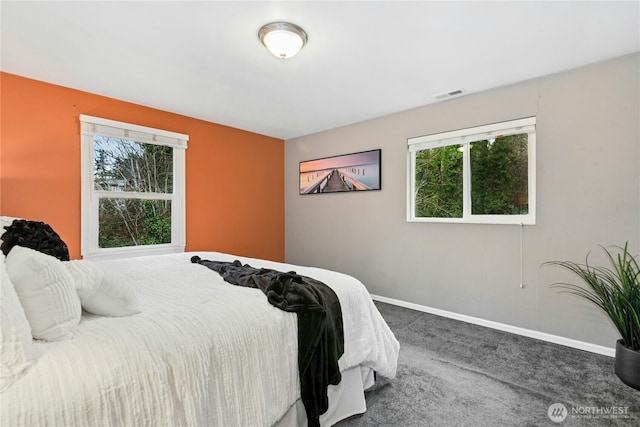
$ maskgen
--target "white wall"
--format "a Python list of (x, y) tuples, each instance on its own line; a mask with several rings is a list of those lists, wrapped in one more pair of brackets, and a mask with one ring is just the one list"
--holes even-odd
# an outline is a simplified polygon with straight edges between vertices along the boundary
[[(593, 262), (601, 261), (598, 245), (621, 245), (628, 240), (634, 254), (640, 251), (640, 86), (640, 55), (636, 54), (597, 64), (344, 127), (286, 141), (285, 168), (286, 262), (334, 269), (358, 277), (373, 294), (613, 348), (617, 334), (606, 318), (581, 300), (549, 289), (549, 283), (571, 279), (564, 271), (540, 265), (547, 260), (583, 260), (588, 251), (593, 251)], [(507, 225), (406, 223), (406, 138), (525, 117), (537, 116), (537, 225), (523, 228), (524, 288), (520, 288), (520, 226)], [(300, 161), (378, 148), (382, 148), (382, 191), (338, 194), (298, 195), (298, 165)]]

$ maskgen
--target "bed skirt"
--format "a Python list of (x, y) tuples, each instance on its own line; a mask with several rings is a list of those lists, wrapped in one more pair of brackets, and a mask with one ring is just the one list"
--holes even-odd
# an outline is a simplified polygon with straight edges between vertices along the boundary
[[(320, 418), (320, 423), (322, 427), (326, 427), (331, 426), (342, 420), (354, 415), (366, 412), (366, 405), (364, 391), (368, 389), (374, 385), (374, 371), (370, 368), (362, 366), (357, 366), (342, 372), (342, 379), (339, 385), (331, 385), (328, 387), (329, 409)], [(276, 423), (274, 427), (304, 427), (308, 424), (305, 409), (300, 398), (289, 409), (281, 419)]]

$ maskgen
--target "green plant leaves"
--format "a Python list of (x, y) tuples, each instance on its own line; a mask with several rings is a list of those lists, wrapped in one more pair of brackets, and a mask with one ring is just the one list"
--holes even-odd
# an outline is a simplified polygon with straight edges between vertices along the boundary
[(589, 301), (597, 306), (605, 312), (611, 320), (623, 339), (624, 345), (636, 351), (640, 351), (640, 267), (636, 258), (628, 252), (628, 241), (624, 247), (615, 247), (619, 253), (615, 254), (602, 246), (611, 267), (589, 266), (587, 255), (584, 265), (569, 261), (552, 261), (542, 264), (562, 267), (575, 275), (583, 281), (581, 285), (566, 283), (555, 283), (550, 287), (559, 288), (560, 292), (573, 294)]

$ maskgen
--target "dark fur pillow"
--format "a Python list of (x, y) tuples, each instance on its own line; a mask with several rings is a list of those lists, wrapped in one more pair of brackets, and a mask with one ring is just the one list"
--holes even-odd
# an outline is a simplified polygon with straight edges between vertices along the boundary
[(70, 260), (68, 247), (56, 232), (46, 223), (39, 221), (20, 220), (16, 219), (10, 226), (5, 226), (5, 232), (0, 238), (2, 242), (0, 249), (6, 256), (14, 246), (20, 246), (30, 248), (55, 257), (62, 261), (66, 261)]

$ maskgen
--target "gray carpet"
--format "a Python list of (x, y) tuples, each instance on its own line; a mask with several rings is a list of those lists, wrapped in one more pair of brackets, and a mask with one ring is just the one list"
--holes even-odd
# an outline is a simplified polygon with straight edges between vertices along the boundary
[[(640, 426), (640, 392), (625, 385), (615, 376), (612, 358), (391, 305), (375, 302), (380, 311), (401, 344), (397, 376), (391, 381), (382, 381), (366, 394), (368, 411), (338, 423), (338, 427), (367, 426), (595, 426)], [(566, 409), (566, 418), (561, 419), (562, 408), (555, 413), (557, 423), (548, 416), (549, 406), (561, 402)]]

